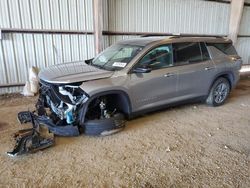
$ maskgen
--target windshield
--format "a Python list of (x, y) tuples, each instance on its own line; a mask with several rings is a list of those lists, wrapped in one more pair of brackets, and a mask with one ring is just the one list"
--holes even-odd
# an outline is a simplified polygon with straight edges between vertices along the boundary
[(140, 46), (124, 45), (120, 45), (116, 44), (118, 45), (114, 45), (106, 49), (99, 55), (95, 58), (93, 60), (91, 63), (93, 66), (96, 66), (103, 69), (108, 70), (114, 71), (115, 70), (120, 70), (124, 68), (142, 49), (142, 47)]

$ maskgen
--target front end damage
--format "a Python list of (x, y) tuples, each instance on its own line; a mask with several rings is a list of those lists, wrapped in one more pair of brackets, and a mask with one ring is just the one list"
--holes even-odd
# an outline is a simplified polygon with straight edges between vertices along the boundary
[(61, 136), (77, 136), (80, 134), (81, 118), (80, 111), (84, 108), (84, 104), (86, 103), (89, 98), (87, 94), (79, 87), (79, 84), (69, 85), (59, 85), (51, 84), (41, 81), (40, 90), (40, 95), (36, 105), (36, 111), (39, 117), (39, 121), (45, 123), (48, 127), (48, 129), (56, 135)]
[[(13, 151), (7, 153), (11, 156), (27, 153), (31, 153), (51, 146), (54, 144), (54, 135), (63, 136), (77, 136), (81, 133), (84, 133), (94, 135), (98, 132), (99, 135), (103, 135), (108, 132), (113, 133), (123, 128), (125, 124), (123, 115), (116, 113), (115, 107), (111, 110), (107, 108), (107, 99), (105, 98), (92, 99), (80, 88), (78, 83), (67, 85), (66, 84), (60, 85), (47, 83), (41, 80), (40, 83), (39, 97), (36, 106), (36, 110), (33, 112), (21, 112), (17, 115), (20, 123), (32, 123), (32, 129), (25, 129), (15, 133), (16, 145)], [(42, 134), (42, 129), (47, 130), (47, 134)]]
[(36, 110), (32, 112), (26, 111), (18, 113), (18, 119), (21, 124), (28, 123), (32, 123), (32, 128), (20, 130), (14, 134), (15, 141), (16, 139), (16, 144), (12, 152), (6, 152), (10, 156), (14, 156), (23, 154), (28, 153), (32, 153), (37, 151), (54, 145), (54, 135), (63, 136), (78, 136), (80, 133), (80, 118), (79, 114), (80, 107), (83, 108), (83, 104), (88, 100), (88, 96), (81, 90), (77, 84), (72, 85), (57, 85), (51, 84), (41, 81), (40, 84), (39, 96), (38, 100), (36, 104)]

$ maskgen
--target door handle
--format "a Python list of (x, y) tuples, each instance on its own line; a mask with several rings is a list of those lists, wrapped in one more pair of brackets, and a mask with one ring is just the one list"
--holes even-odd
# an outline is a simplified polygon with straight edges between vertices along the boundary
[(176, 75), (172, 73), (167, 73), (163, 76), (166, 77), (170, 77)]
[(205, 69), (206, 71), (211, 70), (216, 68), (214, 67), (206, 67)]

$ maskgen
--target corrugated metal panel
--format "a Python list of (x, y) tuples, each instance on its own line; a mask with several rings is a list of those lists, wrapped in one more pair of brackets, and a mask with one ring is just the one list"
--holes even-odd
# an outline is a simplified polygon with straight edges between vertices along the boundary
[(250, 7), (246, 7), (245, 5), (243, 12), (243, 14), (241, 22), (239, 34), (242, 35), (250, 35)]
[(62, 39), (62, 35), (56, 34), (57, 35), (53, 35), (53, 44), (54, 54), (54, 58), (55, 64), (58, 64), (63, 63), (63, 52)]
[(75, 30), (79, 29), (78, 28), (78, 20), (77, 5), (77, 1), (75, 0), (71, 0), (69, 1), (68, 2), (69, 14), (69, 18), (70, 22), (69, 20), (70, 25), (70, 29)]
[[(37, 65), (36, 62), (35, 48), (34, 39), (34, 35), (32, 34), (23, 34), (24, 45), (26, 56), (26, 62), (28, 67), (35, 66)], [(11, 80), (10, 83), (12, 83)], [(4, 40), (3, 41), (4, 43)]]
[(11, 27), (10, 18), (9, 19), (10, 15), (9, 10), (8, 0), (1, 0), (0, 3), (0, 28), (7, 28)]
[[(90, 35), (82, 35), (50, 34), (4, 34), (5, 39), (0, 41), (0, 84), (15, 83), (24, 83), (28, 78), (28, 69), (32, 66), (36, 66), (41, 69), (54, 64), (67, 62), (72, 61), (76, 61), (88, 59), (94, 57), (94, 37)], [(1, 89), (0, 93), (5, 92), (16, 91), (15, 89)], [(17, 89), (21, 89), (18, 86)]]
[(116, 35), (114, 36), (109, 36), (108, 40), (109, 44), (110, 45), (115, 43), (121, 40), (129, 39), (130, 38), (135, 38), (139, 36), (134, 36), (130, 35), (126, 36), (127, 35), (119, 36), (121, 35)]
[(52, 28), (55, 29), (60, 29), (61, 27), (60, 11), (59, 6), (59, 2), (61, 1), (57, 0), (52, 0), (51, 2), (50, 0), (51, 16)]
[(81, 30), (85, 30), (87, 28), (86, 25), (86, 5), (85, 1), (81, 0), (77, 0), (77, 13), (78, 25), (78, 29)]
[(18, 82), (21, 83), (25, 82), (27, 77), (27, 71), (26, 71), (28, 67), (26, 64), (27, 63), (25, 55), (23, 39), (23, 35), (21, 34), (14, 34), (12, 35), (13, 47), (14, 45), (15, 58), (17, 67), (18, 75), (19, 75)]
[(93, 18), (92, 14), (93, 8), (93, 4), (92, 0), (0, 0), (0, 28), (12, 28), (35, 29), (50, 29), (81, 30), (93, 30)]
[(228, 34), (228, 30), (230, 9), (230, 4), (218, 3), (196, 0), (123, 0), (108, 0), (109, 10), (109, 20), (109, 31), (129, 31), (136, 32), (134, 31), (153, 32), (161, 32), (184, 33), (209, 34)]
[(18, 78), (19, 76), (16, 63), (17, 63), (15, 58), (16, 56), (14, 49), (13, 40), (13, 38), (11, 34), (7, 35), (9, 36), (4, 36), (8, 39), (3, 40), (2, 44), (3, 50), (5, 61), (4, 61), (5, 63), (7, 75), (8, 81), (11, 81), (15, 83), (18, 82)]
[(108, 10), (109, 12), (108, 6), (109, 2), (108, 4), (108, 0), (104, 0), (102, 1), (103, 3), (103, 30), (107, 30), (106, 31), (110, 28), (108, 27), (109, 23), (109, 16), (108, 18), (109, 15)]
[(244, 65), (245, 64), (250, 64), (250, 38), (246, 38), (240, 37), (237, 42), (236, 47), (238, 54), (242, 57)]
[(70, 42), (70, 35), (62, 35), (63, 49), (63, 60), (64, 62), (68, 62), (72, 61), (71, 49)]
[(107, 35), (103, 36), (103, 49), (104, 49), (110, 46), (109, 38), (112, 36), (105, 36)]
[[(30, 3), (31, 17), (32, 25), (32, 29), (42, 29), (42, 24), (41, 9), (41, 5), (40, 0), (34, 0), (30, 1)], [(48, 9), (50, 9), (50, 7), (45, 7)], [(49, 19), (51, 18), (46, 18)], [(50, 29), (49, 27), (48, 29)]]
[(20, 16), (21, 14), (19, 0), (10, 0), (12, 1), (8, 1), (9, 5), (9, 12), (11, 23), (11, 27), (14, 28), (22, 28), (21, 21), (21, 16)]
[[(30, 7), (31, 9), (30, 5), (30, 1), (28, 0), (21, 0), (23, 1), (19, 1), (20, 5), (20, 10), (21, 18), (22, 28), (32, 28), (31, 14)], [(7, 17), (4, 18), (7, 19)], [(6, 28), (8, 28), (7, 26)]]
[(93, 27), (94, 24), (92, 23), (94, 22), (93, 19), (93, 0), (84, 0), (85, 2), (85, 15), (84, 15), (86, 19), (86, 30), (91, 30), (95, 29)]
[(87, 42), (87, 47), (86, 45), (87, 49), (87, 55), (88, 53), (87, 58), (87, 59), (91, 58), (95, 56), (95, 52), (94, 48), (95, 50), (94, 45), (94, 36), (92, 35), (88, 35), (86, 36)]
[(6, 62), (3, 49), (3, 43), (0, 43), (0, 63), (1, 61), (0, 66), (0, 84), (4, 84), (8, 83), (8, 78), (7, 73)]
[(68, 7), (68, 0), (61, 0), (60, 3), (60, 12), (61, 10), (60, 15), (62, 22), (61, 21), (62, 26), (61, 24), (61, 29), (69, 29), (69, 22)]
[(47, 63), (45, 59), (46, 55), (45, 57), (45, 49), (46, 49), (44, 45), (44, 40), (45, 36), (41, 34), (37, 34), (35, 35), (34, 36), (34, 44), (35, 60), (35, 65), (41, 69), (47, 66)]

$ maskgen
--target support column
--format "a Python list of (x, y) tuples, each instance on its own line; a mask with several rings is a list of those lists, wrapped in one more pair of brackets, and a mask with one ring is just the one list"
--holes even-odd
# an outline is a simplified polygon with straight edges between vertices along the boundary
[(230, 15), (229, 32), (229, 37), (233, 42), (235, 44), (237, 40), (237, 37), (239, 32), (240, 24), (242, 16), (244, 5), (244, 0), (231, 0), (231, 11)]
[(102, 0), (93, 0), (93, 6), (94, 26), (94, 30), (95, 48), (95, 52), (96, 54), (100, 53), (103, 49), (103, 39), (102, 35), (103, 27), (103, 9)]

